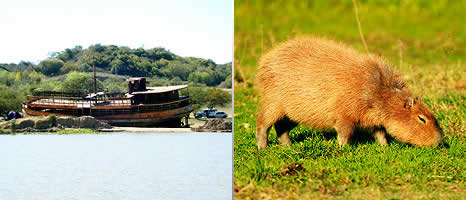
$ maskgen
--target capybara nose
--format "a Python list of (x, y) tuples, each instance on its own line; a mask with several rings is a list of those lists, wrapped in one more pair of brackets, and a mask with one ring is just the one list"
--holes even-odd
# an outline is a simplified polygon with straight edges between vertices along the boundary
[(445, 145), (443, 144), (446, 144), (444, 140), (444, 137), (442, 133), (440, 132), (436, 139), (435, 138), (433, 146), (437, 146), (441, 147)]
[(439, 147), (443, 148), (447, 148), (447, 149), (451, 147), (449, 145), (444, 139), (439, 145)]
[(445, 141), (445, 138), (442, 132), (441, 131), (439, 138), (437, 142), (438, 142), (438, 145), (437, 146), (444, 148), (449, 148), (449, 144)]

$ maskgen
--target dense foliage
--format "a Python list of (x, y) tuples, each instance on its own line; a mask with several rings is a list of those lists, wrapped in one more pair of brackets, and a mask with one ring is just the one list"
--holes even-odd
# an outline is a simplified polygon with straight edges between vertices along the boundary
[(20, 111), (21, 106), (21, 102), (26, 100), (26, 95), (31, 94), (33, 89), (40, 88), (51, 90), (56, 88), (61, 83), (53, 79), (47, 80), (45, 75), (39, 72), (32, 71), (14, 72), (9, 72), (4, 70), (0, 70), (0, 115), (3, 115), (9, 111), (15, 110), (16, 111)]
[(9, 111), (13, 110), (17, 110), (17, 109), (21, 104), (21, 100), (20, 96), (17, 91), (4, 86), (0, 86), (0, 90), (3, 92), (0, 92), (0, 114), (4, 115), (5, 114)]
[(231, 93), (228, 92), (217, 88), (206, 88), (196, 87), (192, 87), (187, 90), (182, 90), (182, 95), (189, 95), (191, 100), (192, 107), (196, 110), (200, 109), (202, 105), (208, 108), (213, 108), (216, 106), (220, 106), (220, 107), (224, 106), (232, 101), (232, 97)]
[[(92, 73), (76, 72), (74, 71), (62, 76), (48, 77), (39, 72), (32, 71), (14, 72), (3, 71), (0, 71), (0, 116), (4, 116), (8, 112), (13, 110), (17, 111), (21, 111), (21, 103), (26, 100), (26, 96), (32, 94), (32, 91), (36, 89), (61, 91), (62, 90), (88, 90), (85, 92), (93, 92), (94, 86)], [(196, 87), (196, 84), (192, 84), (187, 90), (182, 90), (182, 95), (189, 95), (194, 109), (199, 109), (203, 106), (211, 107), (216, 106), (223, 106), (228, 103), (230, 103), (232, 98), (230, 93), (214, 87)], [(126, 92), (127, 88), (126, 77), (106, 74), (98, 73), (97, 87), (98, 91), (104, 90)], [(178, 84), (183, 84), (178, 80), (161, 79), (159, 80), (149, 78), (149, 86), (158, 86)]]
[(50, 58), (40, 62), (37, 66), (32, 63), (23, 61), (17, 64), (0, 64), (0, 70), (17, 71), (32, 70), (40, 72), (48, 76), (55, 76), (68, 73), (72, 71), (89, 72), (93, 71), (93, 66), (97, 67), (96, 71), (133, 77), (149, 77), (155, 79), (160, 79), (177, 80), (180, 82), (188, 82), (206, 85), (207, 86), (221, 86), (231, 88), (231, 79), (232, 63), (217, 64), (213, 61), (200, 58), (186, 57), (180, 57), (162, 48), (143, 49), (143, 48), (134, 49), (112, 45), (103, 46), (105, 45), (95, 44), (84, 50), (81, 46), (65, 49), (64, 51), (52, 53)]
[[(67, 75), (65, 80), (61, 85), (61, 89), (68, 90), (87, 90), (95, 88), (94, 85), (94, 81), (93, 77), (89, 74), (84, 73), (80, 72), (72, 72), (68, 74)], [(100, 91), (104, 88), (103, 84), (100, 80), (96, 80), (96, 82), (97, 90)]]
[[(0, 116), (12, 110), (21, 111), (21, 102), (26, 101), (26, 96), (32, 94), (33, 90), (39, 88), (47, 90), (87, 90), (93, 92), (94, 86), (92, 75), (93, 67), (96, 66), (97, 76), (97, 90), (119, 91), (124, 92), (128, 89), (125, 80), (130, 77), (147, 77), (149, 87), (183, 84), (188, 84), (193, 88), (192, 97), (195, 109), (208, 104), (222, 105), (231, 101), (231, 95), (227, 92), (206, 88), (206, 86), (232, 88), (232, 79), (231, 75), (232, 63), (218, 65), (211, 60), (189, 57), (180, 57), (162, 48), (144, 49), (140, 48), (134, 49), (112, 45), (105, 46), (98, 44), (85, 49), (79, 46), (59, 52), (51, 53), (49, 58), (36, 64), (24, 61), (18, 63), (0, 64)], [(207, 96), (207, 90), (216, 92)], [(222, 100), (221, 102), (212, 102)]]
[(57, 75), (61, 69), (64, 65), (64, 63), (62, 60), (58, 59), (48, 59), (41, 62), (40, 63), (38, 68), (37, 69), (37, 70), (45, 75), (50, 76)]

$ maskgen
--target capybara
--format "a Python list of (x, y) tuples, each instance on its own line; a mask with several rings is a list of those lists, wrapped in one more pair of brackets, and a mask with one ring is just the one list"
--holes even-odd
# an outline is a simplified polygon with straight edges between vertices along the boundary
[(440, 127), (434, 115), (419, 98), (413, 98), (410, 92), (400, 77), (385, 60), (377, 56), (360, 53), (350, 47), (340, 43), (325, 39), (313, 37), (302, 37), (293, 39), (281, 44), (263, 56), (260, 61), (259, 69), (256, 80), (261, 100), (260, 104), (261, 108), (258, 114), (256, 136), (258, 148), (267, 148), (267, 138), (270, 127), (274, 125), (280, 142), (284, 145), (290, 145), (289, 132), (299, 124), (318, 129), (327, 130), (336, 130), (339, 144), (344, 145), (348, 144), (353, 133), (355, 127), (371, 131), (378, 142), (382, 145), (387, 145), (385, 134), (389, 134), (399, 141), (412, 144), (416, 146), (437, 146), (444, 138)]

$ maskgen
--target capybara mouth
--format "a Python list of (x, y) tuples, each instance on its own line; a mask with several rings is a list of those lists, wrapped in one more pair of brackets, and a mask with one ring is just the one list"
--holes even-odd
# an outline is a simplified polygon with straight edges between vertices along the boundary
[(441, 142), (440, 143), (438, 146), (439, 148), (443, 148), (448, 149), (450, 148), (450, 146), (445, 140)]

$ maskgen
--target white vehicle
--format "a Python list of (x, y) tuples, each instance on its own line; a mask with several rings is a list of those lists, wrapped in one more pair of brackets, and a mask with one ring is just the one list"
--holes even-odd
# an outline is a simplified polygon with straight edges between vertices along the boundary
[(215, 114), (215, 118), (225, 118), (229, 115), (224, 112), (216, 112)]
[(225, 118), (229, 115), (224, 112), (220, 112), (215, 108), (211, 108), (213, 109), (203, 109), (198, 112), (194, 113), (195, 118), (199, 118), (198, 119), (203, 117), (212, 118)]
[(209, 117), (209, 118), (214, 116), (217, 111), (216, 107), (211, 109), (203, 109), (198, 112), (194, 113), (195, 118)]

